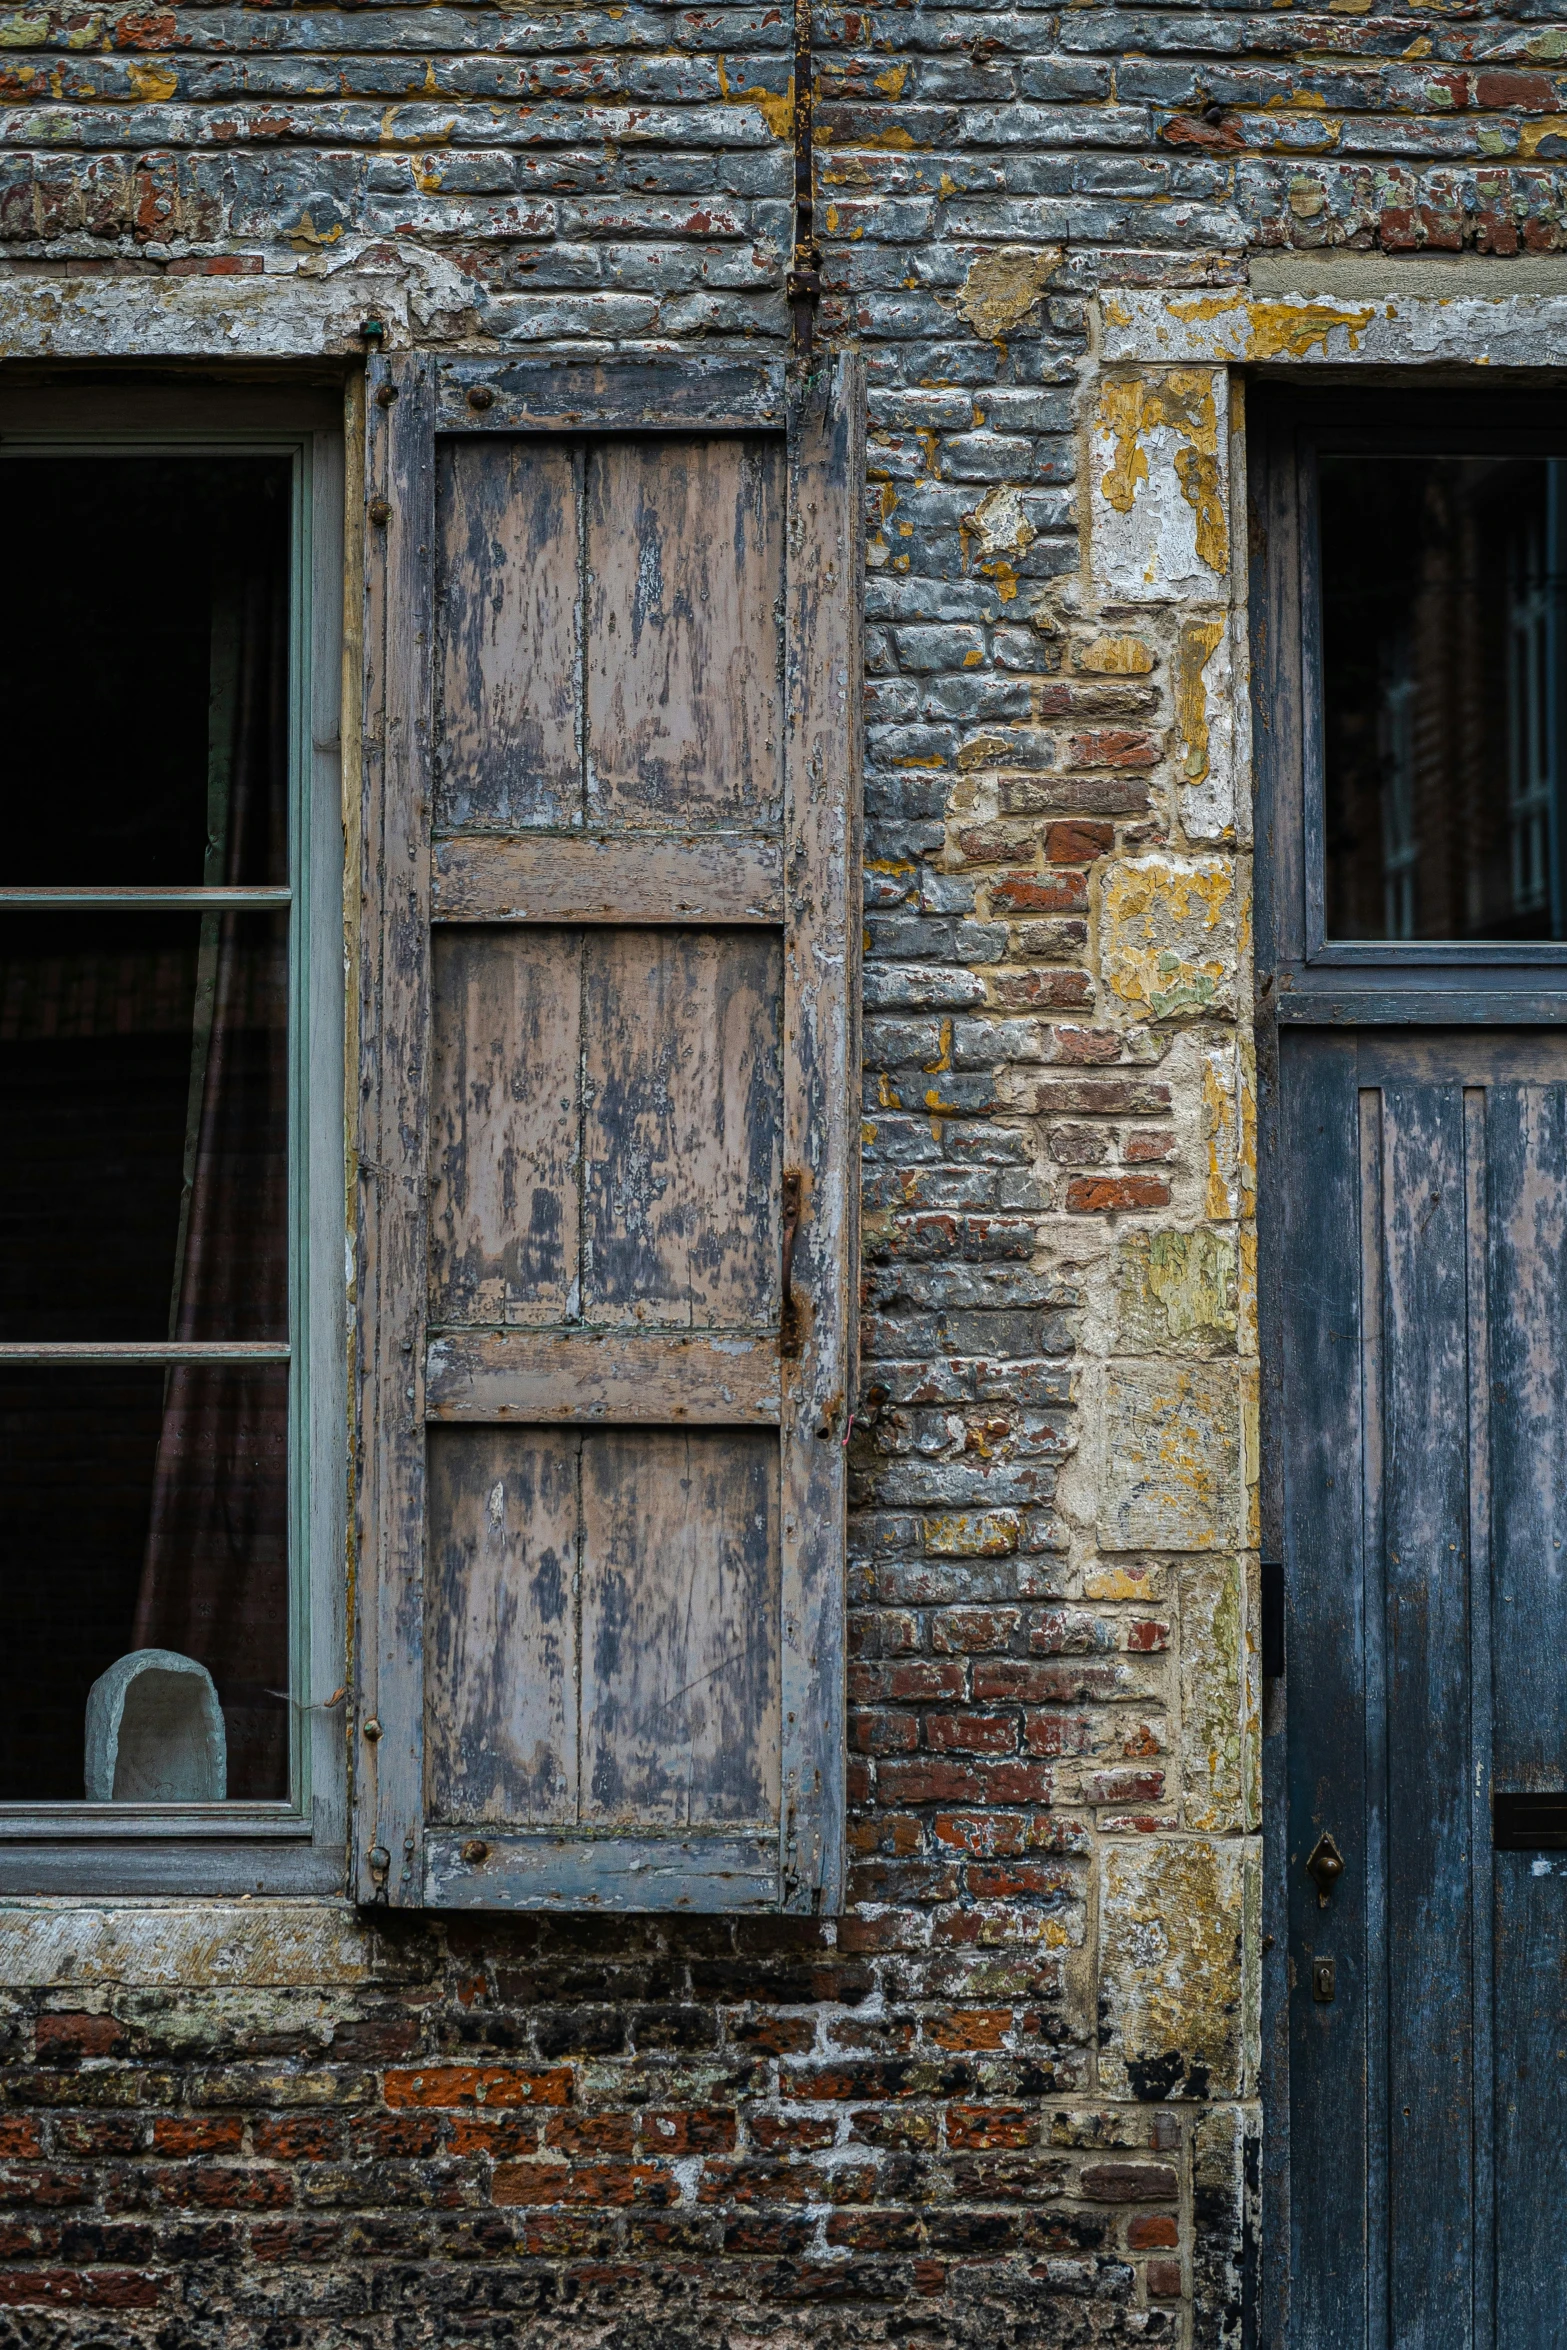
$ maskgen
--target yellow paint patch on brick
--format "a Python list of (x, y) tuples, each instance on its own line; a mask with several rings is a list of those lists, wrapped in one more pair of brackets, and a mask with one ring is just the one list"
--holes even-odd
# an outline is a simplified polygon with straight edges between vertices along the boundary
[(1315, 345), (1326, 355), (1329, 334), (1340, 327), (1346, 331), (1351, 350), (1358, 350), (1360, 336), (1376, 314), (1375, 305), (1352, 308), (1328, 302), (1254, 301), (1239, 295), (1217, 295), (1170, 302), (1171, 316), (1195, 324), (1232, 316), (1243, 327), (1243, 347), (1233, 355), (1261, 362), (1281, 357), (1305, 358)]
[(328, 246), (340, 240), (344, 232), (341, 222), (321, 233), (316, 230), (311, 213), (305, 210), (294, 228), (288, 232), (290, 243), (301, 252)]
[(874, 86), (887, 97), (896, 98), (902, 94), (909, 70), (907, 63), (895, 63), (874, 77)]
[(174, 67), (143, 61), (128, 61), (126, 69), (128, 78), (139, 100), (146, 103), (163, 103), (173, 99), (178, 87), (178, 76)]
[(1242, 2088), (1241, 1980), (1237, 1960), (1248, 1910), (1246, 1847), (1237, 1840), (1159, 1840), (1104, 1848), (1101, 1930), (1102, 1992), (1105, 2038), (1098, 2065), (1100, 2092), (1156, 2100), (1175, 2094), (1234, 2098)]
[(1236, 1250), (1230, 1239), (1206, 1229), (1193, 1232), (1139, 1230), (1125, 1235), (1116, 1243), (1117, 1353), (1212, 1355), (1235, 1351), (1238, 1324)]
[(0, 48), (30, 48), (39, 46), (47, 40), (50, 27), (47, 11), (33, 14), (19, 11), (0, 19)]
[(1101, 964), (1106, 987), (1129, 1008), (1156, 1021), (1188, 1016), (1233, 1016), (1238, 945), (1235, 869), (1229, 858), (1127, 860), (1111, 866), (1102, 889)]
[(793, 136), (795, 85), (792, 74), (783, 93), (774, 93), (755, 85), (740, 89), (732, 88), (728, 79), (725, 59), (720, 53), (715, 60), (721, 94), (728, 104), (753, 104), (762, 115), (774, 139), (787, 140)]
[(922, 1538), (925, 1548), (934, 1555), (949, 1557), (1000, 1557), (1017, 1551), (1021, 1522), (1012, 1510), (929, 1517), (922, 1522)]
[(1567, 155), (1567, 116), (1557, 115), (1520, 124), (1517, 152), (1521, 159), (1528, 160), (1537, 156), (1545, 140), (1554, 140), (1559, 143), (1552, 149), (1551, 160), (1558, 160)]
[(1141, 638), (1131, 635), (1099, 636), (1078, 653), (1076, 663), (1079, 670), (1098, 675), (1121, 676), (1140, 676), (1150, 674), (1156, 664), (1152, 649)]
[(1102, 482), (1103, 495), (1118, 513), (1131, 513), (1139, 484), (1150, 478), (1143, 436), (1162, 426), (1176, 438), (1175, 469), (1182, 493), (1196, 514), (1196, 548), (1199, 559), (1220, 576), (1228, 572), (1228, 534), (1220, 483), (1217, 414), (1212, 375), (1208, 370), (1173, 368), (1134, 378), (1107, 378), (1101, 392), (1100, 419), (1115, 442), (1114, 459)]
[(1098, 1601), (1130, 1601), (1153, 1605), (1162, 1597), (1165, 1570), (1158, 1562), (1109, 1560), (1086, 1569), (1083, 1584), (1085, 1598)]
[(1224, 637), (1224, 622), (1217, 620), (1188, 620), (1183, 623), (1178, 638), (1174, 684), (1175, 717), (1181, 745), (1181, 774), (1186, 783), (1201, 783), (1209, 774), (1209, 721), (1204, 671)]
[(970, 268), (956, 302), (960, 314), (976, 333), (989, 340), (995, 340), (1016, 328), (1042, 296), (1047, 281), (1063, 260), (1063, 247), (1053, 245), (1041, 247), (1010, 246), (982, 255)]

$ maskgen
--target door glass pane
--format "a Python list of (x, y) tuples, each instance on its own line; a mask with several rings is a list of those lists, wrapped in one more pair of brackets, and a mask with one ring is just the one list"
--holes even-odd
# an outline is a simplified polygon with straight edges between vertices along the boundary
[(1567, 460), (1487, 456), (1324, 455), (1319, 459), (1326, 932), (1330, 939), (1519, 941), (1567, 938), (1561, 819), (1564, 529), (1567, 525)]
[[(52, 1368), (0, 1365), (0, 1802), (144, 1799), (161, 1791), (169, 1799), (285, 1799), (288, 1789), (287, 1365)], [(112, 1682), (98, 1702), (98, 1762), (107, 1783), (89, 1787), (90, 1693), (104, 1675)], [(123, 1661), (151, 1648), (201, 1670), (127, 1671)], [(209, 1685), (222, 1730), (211, 1734)]]

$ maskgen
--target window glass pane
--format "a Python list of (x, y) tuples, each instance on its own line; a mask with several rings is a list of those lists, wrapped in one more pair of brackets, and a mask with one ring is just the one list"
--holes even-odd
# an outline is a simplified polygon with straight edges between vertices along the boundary
[(12, 1341), (281, 1340), (288, 1335), (287, 913), (125, 914), (0, 912), (0, 1118), (8, 1143), (0, 1159), (0, 1336)]
[[(287, 1367), (46, 1368), (0, 1365), (0, 1801), (80, 1801), (87, 1792), (89, 1693), (108, 1674), (109, 1691), (97, 1701), (99, 1793), (110, 1801), (150, 1795), (285, 1799), (288, 1789)], [(129, 1670), (123, 1661), (148, 1648), (169, 1652), (184, 1666)], [(210, 1734), (214, 1701), (222, 1737)]]
[(1567, 524), (1567, 460), (1476, 456), (1322, 455), (1320, 465), (1326, 929), (1330, 939), (1545, 940), (1567, 937), (1562, 866), (1563, 527)]
[(285, 456), (104, 456), (7, 456), (1, 473), (9, 547), (27, 555), (0, 568), (0, 694), (7, 717), (0, 769), (0, 886), (274, 884), (288, 880), (287, 836), (290, 459)]

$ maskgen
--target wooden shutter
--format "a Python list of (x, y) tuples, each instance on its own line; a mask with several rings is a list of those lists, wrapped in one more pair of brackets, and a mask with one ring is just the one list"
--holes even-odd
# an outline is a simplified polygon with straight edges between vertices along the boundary
[(701, 360), (615, 369), (413, 356), (372, 359), (366, 408), (367, 596), (358, 1290), (356, 1885), (362, 1900), (438, 1906), (833, 1910), (842, 1898), (844, 1449), (850, 1408), (857, 1141), (859, 364), (842, 359), (787, 385), (781, 369)]

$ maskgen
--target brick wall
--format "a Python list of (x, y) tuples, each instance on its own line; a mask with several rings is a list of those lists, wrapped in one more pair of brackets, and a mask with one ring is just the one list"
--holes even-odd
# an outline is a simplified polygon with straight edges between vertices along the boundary
[[(288, 1904), (90, 1920), (74, 1941), (12, 1922), (0, 2149), (0, 2342), (610, 2346), (1240, 2344), (1257, 2139), (1254, 1417), (1243, 570), (1223, 370), (1103, 371), (1089, 350), (1090, 301), (1106, 287), (1240, 287), (1259, 248), (1461, 251), (1511, 259), (1567, 249), (1567, 42), (1557, 0), (1494, 8), (1329, 0), (1327, 7), (817, 10), (816, 223), (824, 248), (823, 336), (860, 340), (869, 359), (865, 1386), (855, 1444), (852, 1909), (836, 1926), (573, 1923), (305, 1928)], [(481, 347), (782, 347), (793, 186), (793, 22), (783, 9), (22, 7), (1, 23), (0, 279), (264, 274), (290, 293), (354, 269), (402, 272), (420, 337)]]

